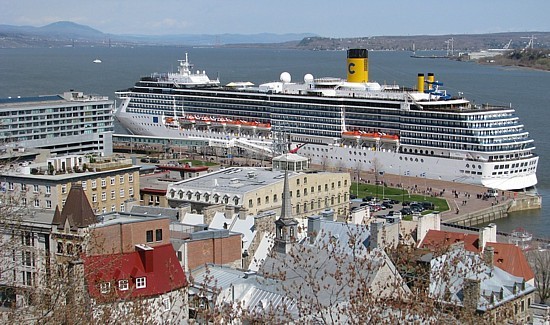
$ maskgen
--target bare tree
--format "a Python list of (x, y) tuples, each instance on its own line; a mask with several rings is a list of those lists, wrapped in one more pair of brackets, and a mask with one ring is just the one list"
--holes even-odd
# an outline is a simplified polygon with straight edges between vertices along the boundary
[(540, 249), (536, 250), (528, 251), (526, 255), (529, 262), (535, 274), (535, 286), (538, 297), (542, 303), (546, 304), (549, 302), (550, 294), (550, 250), (546, 249)]

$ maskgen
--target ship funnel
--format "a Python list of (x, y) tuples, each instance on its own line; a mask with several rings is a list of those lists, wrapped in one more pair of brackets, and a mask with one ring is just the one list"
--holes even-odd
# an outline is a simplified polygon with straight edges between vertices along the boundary
[(368, 51), (365, 49), (349, 49), (347, 52), (347, 82), (363, 83), (368, 82)]
[(428, 84), (428, 89), (431, 90), (433, 89), (433, 83), (435, 82), (435, 78), (434, 73), (428, 73), (428, 80), (429, 86)]
[(419, 92), (423, 93), (424, 91), (424, 89), (425, 77), (423, 73), (418, 73), (417, 82), (417, 88)]

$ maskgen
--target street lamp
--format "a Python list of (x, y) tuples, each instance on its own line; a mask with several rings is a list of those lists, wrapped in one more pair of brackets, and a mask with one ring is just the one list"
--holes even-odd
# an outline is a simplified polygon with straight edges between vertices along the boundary
[(381, 171), (379, 172), (382, 177), (382, 188), (383, 200), (385, 197), (385, 188), (384, 173), (385, 172)]

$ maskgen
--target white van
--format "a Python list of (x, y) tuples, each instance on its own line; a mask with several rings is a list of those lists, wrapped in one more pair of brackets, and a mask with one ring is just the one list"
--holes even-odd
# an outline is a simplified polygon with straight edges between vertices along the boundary
[(497, 197), (498, 195), (498, 190), (496, 189), (488, 189), (487, 192), (487, 196), (490, 197)]

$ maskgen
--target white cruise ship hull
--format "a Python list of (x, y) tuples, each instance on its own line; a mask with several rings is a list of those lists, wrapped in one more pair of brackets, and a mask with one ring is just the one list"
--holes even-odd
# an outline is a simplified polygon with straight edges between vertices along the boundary
[[(406, 154), (393, 151), (375, 150), (342, 145), (340, 146), (309, 143), (299, 150), (300, 154), (311, 159), (312, 164), (324, 166), (328, 169), (348, 169), (363, 172), (374, 172), (415, 177), (419, 178), (416, 185), (421, 186), (423, 178), (453, 182), (480, 185), (501, 190), (514, 190), (532, 187), (537, 184), (536, 169), (538, 161), (538, 156), (521, 160), (526, 166), (509, 167), (515, 164), (509, 161), (503, 166), (510, 165), (502, 169), (494, 169), (498, 165), (503, 165), (503, 162), (483, 162), (460, 159)], [(198, 137), (219, 140), (228, 140), (241, 137), (236, 134), (189, 129), (169, 128), (162, 123), (153, 123), (152, 115), (139, 115), (126, 112), (117, 112), (118, 121), (133, 134), (161, 137), (183, 138)], [(248, 138), (257, 141), (264, 141), (266, 147), (271, 146), (271, 140), (263, 138)], [(495, 170), (499, 170), (494, 176)], [(406, 187), (410, 184), (402, 184)]]

